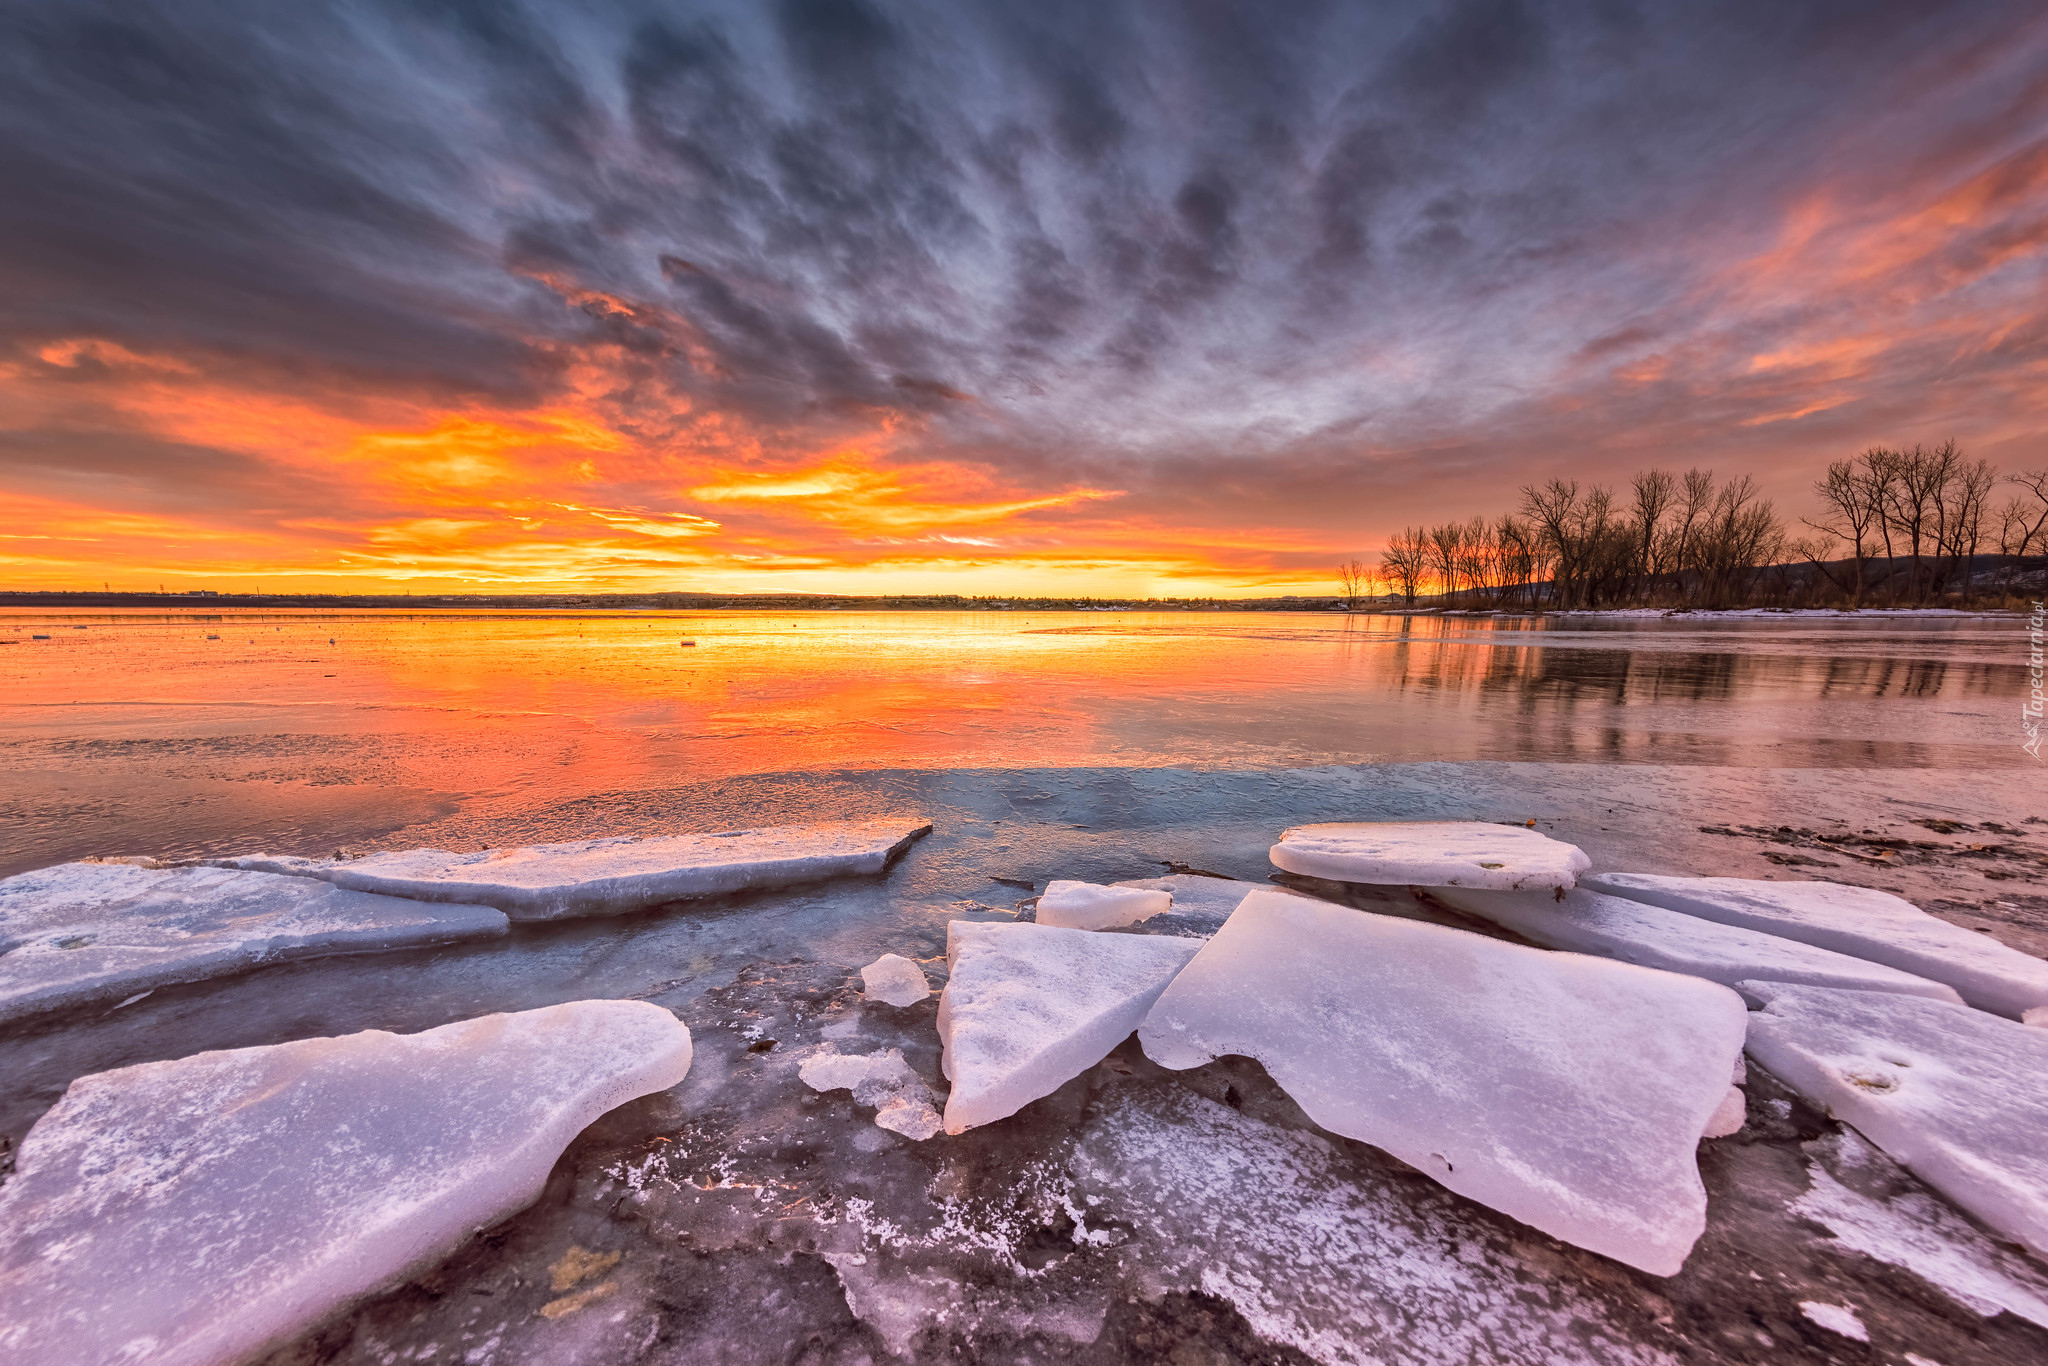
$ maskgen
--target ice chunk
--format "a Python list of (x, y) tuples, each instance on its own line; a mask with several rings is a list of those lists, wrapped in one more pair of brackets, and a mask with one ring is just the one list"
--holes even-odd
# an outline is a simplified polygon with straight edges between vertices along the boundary
[(1859, 1341), (1868, 1342), (1868, 1333), (1853, 1307), (1813, 1301), (1801, 1301), (1799, 1307), (1805, 1317), (1828, 1331)]
[(1858, 1131), (1955, 1203), (2042, 1257), (2048, 1257), (2048, 1053), (2048, 1034), (1977, 1010), (1913, 997), (1772, 983), (1749, 983), (1744, 989), (1765, 1001), (1765, 1009), (1749, 1017), (1748, 1052), (1775, 1076)]
[(1166, 892), (1171, 898), (1170, 914), (1211, 919), (1219, 923), (1235, 910), (1245, 896), (1254, 891), (1277, 889), (1271, 884), (1189, 874), (1174, 874), (1167, 877), (1131, 880), (1112, 884), (1117, 887)]
[(432, 901), (460, 901), (495, 906), (515, 920), (539, 920), (624, 913), (670, 902), (882, 871), (899, 851), (932, 828), (918, 817), (901, 817), (646, 838), (623, 837), (462, 853), (423, 849), (372, 854), (358, 859), (310, 861), (258, 855), (216, 862), (237, 867), (259, 867), (322, 879), (341, 887)]
[(1432, 892), (1438, 899), (1547, 947), (1602, 956), (1733, 985), (1747, 978), (1891, 992), (1959, 1003), (1961, 998), (1947, 985), (1861, 959), (1759, 931), (1721, 924), (1637, 901), (1593, 892), (1581, 887), (1558, 901), (1554, 892), (1520, 893), (1441, 888)]
[(842, 1055), (828, 1048), (804, 1060), (799, 1069), (799, 1078), (818, 1092), (850, 1088), (856, 1103), (876, 1109), (875, 1124), (918, 1141), (928, 1140), (938, 1132), (942, 1123), (930, 1089), (904, 1059), (900, 1048), (867, 1055)]
[(897, 1007), (906, 1007), (916, 1004), (930, 995), (930, 988), (924, 973), (915, 962), (894, 953), (886, 953), (861, 970), (865, 994), (869, 997)]
[(588, 1001), (459, 1022), (407, 1037), (372, 1031), (144, 1064), (79, 1078), (23, 1141), (17, 1171), (0, 1195), (0, 1359), (28, 1363), (147, 1361), (156, 1366), (201, 1366), (244, 1359), (283, 1341), (352, 1299), (437, 1261), (469, 1235), (533, 1201), (563, 1149), (592, 1119), (629, 1099), (677, 1084), (690, 1065), (690, 1034), (670, 1013), (648, 1002)]
[(202, 867), (163, 868), (122, 861), (66, 863), (0, 880), (0, 1023), (60, 1008), (113, 1000), (169, 984), (207, 979), (291, 959), (438, 944), (504, 935), (509, 927), (502, 912), (477, 905), (424, 906), (418, 902), (346, 890), (294, 877)]
[(1587, 887), (1728, 925), (1757, 930), (1850, 955), (1950, 985), (1970, 1005), (2019, 1020), (2029, 1008), (2048, 1006), (2048, 963), (1925, 913), (1908, 901), (1881, 891), (1826, 882), (1676, 877), (1629, 873), (1602, 873), (1586, 878)]
[(1109, 935), (1044, 925), (952, 921), (948, 928), (949, 982), (941, 997), (938, 1026), (944, 1049), (942, 1066), (952, 1086), (945, 1113), (945, 1130), (953, 1134), (1009, 1116), (1094, 1065), (1132, 1034), (1166, 986), (1199, 949), (1201, 941), (1163, 936)]
[(1458, 886), (1499, 890), (1570, 889), (1591, 860), (1578, 848), (1520, 826), (1455, 821), (1322, 824), (1289, 828), (1270, 852), (1271, 862), (1287, 872), (1339, 881), (1431, 887)]
[(1746, 1121), (1746, 1095), (1738, 1086), (1731, 1085), (1710, 1118), (1702, 1134), (1702, 1138), (1717, 1138), (1729, 1136), (1739, 1131)]
[(1173, 896), (1165, 891), (1099, 885), (1076, 881), (1051, 881), (1037, 902), (1036, 923), (1050, 927), (1095, 930), (1111, 928), (1137, 923), (1170, 910)]
[(1550, 1234), (1661, 1276), (1676, 1273), (1704, 1226), (1706, 1195), (1695, 1165), (1696, 1145), (1726, 1093), (1746, 1020), (1741, 998), (1720, 984), (1610, 961), (1525, 947), (1439, 926), (1262, 891), (1251, 895), (1164, 992), (1139, 1031), (1146, 1053), (1164, 1066), (1187, 1069), (1228, 1053), (1253, 1056), (1319, 1125), (1379, 1146), (1450, 1188)]

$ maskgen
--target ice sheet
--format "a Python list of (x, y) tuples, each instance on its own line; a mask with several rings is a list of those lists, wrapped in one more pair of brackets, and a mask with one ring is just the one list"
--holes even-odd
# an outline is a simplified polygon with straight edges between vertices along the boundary
[(623, 837), (459, 853), (430, 849), (384, 852), (356, 859), (306, 860), (257, 855), (217, 862), (318, 878), (342, 887), (430, 901), (463, 901), (498, 907), (514, 920), (539, 920), (624, 913), (670, 902), (880, 872), (897, 853), (932, 827), (920, 817), (897, 817), (642, 838)]
[(2048, 963), (1926, 913), (1908, 901), (1879, 890), (1818, 881), (1674, 877), (1634, 873), (1589, 874), (1585, 886), (1728, 925), (1762, 931), (1879, 963), (1952, 986), (1969, 1005), (2019, 1020), (2029, 1008), (2048, 1006)]
[(379, 1031), (198, 1055), (80, 1077), (28, 1136), (0, 1200), (0, 1359), (46, 1366), (136, 1360), (159, 1366), (205, 1366), (239, 1360), (285, 1339), (357, 1296), (442, 1257), (469, 1235), (533, 1201), (562, 1150), (592, 1119), (629, 1099), (677, 1084), (690, 1066), (690, 1033), (668, 1011), (647, 1002), (585, 1001), (515, 1014), (486, 1016), (403, 1037)]
[(1962, 1000), (1950, 986), (1862, 959), (1755, 930), (1726, 925), (1582, 887), (1557, 900), (1553, 892), (1520, 893), (1441, 888), (1432, 892), (1438, 899), (1547, 947), (1594, 955), (1700, 977), (1731, 986), (1750, 978), (1854, 989), (1887, 991), (1958, 1003)]
[(1590, 861), (1581, 850), (1528, 828), (1483, 822), (1444, 821), (1436, 822), (1378, 822), (1306, 825), (1287, 830), (1269, 853), (1274, 865), (1288, 872), (1346, 882), (1434, 887), (1458, 886), (1498, 890), (1569, 889)]
[(412, 947), (502, 936), (509, 928), (502, 912), (478, 905), (436, 905), (342, 889), (305, 879), (214, 868), (158, 868), (123, 862), (76, 862), (0, 879), (0, 1022), (126, 996), (174, 983), (202, 980), (292, 959)]
[(2048, 1257), (2048, 1062), (2048, 1033), (1977, 1010), (1908, 996), (1753, 982), (1744, 988), (1767, 1004), (1749, 1020), (1748, 1052), (1777, 1078), (1858, 1131), (1955, 1203), (2042, 1257)]
[(1068, 880), (1054, 880), (1038, 900), (1035, 919), (1038, 924), (1051, 927), (1090, 930), (1108, 929), (1138, 923), (1172, 909), (1172, 893), (1154, 889), (1108, 886)]
[(949, 982), (940, 1000), (939, 1031), (945, 1049), (942, 1067), (952, 1086), (945, 1113), (945, 1130), (955, 1134), (1011, 1115), (1097, 1063), (1135, 1030), (1171, 979), (1196, 953), (1201, 941), (1175, 937), (1107, 934), (1042, 925), (952, 921), (948, 928)]
[(1272, 893), (1255, 893), (1243, 904), (1164, 992), (1139, 1031), (1146, 1053), (1166, 1067), (1189, 1068), (1230, 1053), (1255, 1057), (1319, 1125), (1379, 1146), (1454, 1190), (1553, 1235), (1659, 1275), (1675, 1274), (1704, 1226), (1705, 1195), (1695, 1163), (1696, 1145), (1728, 1089), (1746, 1018), (1740, 997), (1721, 985), (1630, 965), (1512, 945), (1466, 932)]

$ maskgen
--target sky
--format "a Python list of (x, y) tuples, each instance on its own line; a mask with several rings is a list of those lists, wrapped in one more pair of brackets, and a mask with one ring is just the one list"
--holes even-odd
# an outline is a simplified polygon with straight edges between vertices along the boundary
[(1373, 555), (1402, 524), (1510, 512), (1523, 485), (1555, 477), (1618, 484), (1649, 465), (1754, 474), (1789, 518), (1815, 511), (1809, 487), (1830, 458), (1947, 438), (2009, 470), (2048, 465), (2048, 7), (2026, 3), (1554, 0), (1411, 4), (764, 0), (729, 3), (101, 3), (0, 0), (0, 587), (415, 592), (585, 589), (1194, 596), (1334, 591), (1337, 562)]

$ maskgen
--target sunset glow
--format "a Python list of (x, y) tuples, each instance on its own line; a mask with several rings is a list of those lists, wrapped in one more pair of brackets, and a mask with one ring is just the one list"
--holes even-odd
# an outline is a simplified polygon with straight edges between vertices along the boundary
[[(589, 589), (1221, 595), (1330, 592), (1333, 567), (1408, 521), (1509, 511), (1520, 485), (1555, 475), (1616, 482), (1647, 463), (1754, 473), (1793, 518), (1821, 464), (1870, 445), (1946, 439), (2011, 468), (2044, 462), (2048, 335), (2041, 313), (2048, 225), (2048, 19), (2022, 5), (1808, 20), (1798, 32), (1680, 13), (1655, 34), (1560, 10), (1481, 23), (1460, 11), (1305, 19), (1245, 31), (1218, 17), (1165, 41), (1135, 12), (1103, 11), (1079, 45), (1046, 20), (821, 5), (632, 22), (545, 11), (489, 35), (412, 16), (266, 17), (276, 30), (101, 24), (50, 9), (12, 46), (10, 137), (19, 149), (0, 264), (0, 587), (315, 591)], [(927, 61), (929, 44), (972, 55), (977, 75)]]

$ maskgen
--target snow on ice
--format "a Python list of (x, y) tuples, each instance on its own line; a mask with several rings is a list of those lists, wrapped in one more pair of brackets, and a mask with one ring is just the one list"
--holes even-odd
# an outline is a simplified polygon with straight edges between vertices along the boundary
[(1038, 899), (1035, 920), (1039, 925), (1095, 931), (1138, 923), (1171, 910), (1173, 899), (1169, 891), (1102, 885), (1055, 879)]
[(945, 1130), (955, 1134), (1011, 1115), (1102, 1060), (1137, 1028), (1166, 986), (1197, 952), (1201, 941), (1166, 936), (1115, 935), (1043, 925), (953, 921), (948, 926), (949, 981), (940, 1000), (939, 1021), (944, 1071), (952, 1086), (945, 1113)]
[(865, 994), (870, 998), (900, 1008), (914, 1005), (930, 996), (930, 987), (923, 972), (916, 963), (900, 955), (888, 952), (861, 970)]
[(2048, 1006), (2048, 963), (1926, 913), (1908, 901), (1878, 890), (1820, 881), (1784, 881), (1713, 877), (1674, 877), (1635, 873), (1589, 875), (1587, 888), (1652, 904), (1707, 920), (1765, 932), (1879, 963), (1952, 986), (1969, 1005), (2019, 1020), (2031, 1008)]
[(1570, 889), (1591, 860), (1579, 849), (1524, 827), (1480, 822), (1449, 821), (1318, 824), (1289, 828), (1270, 852), (1271, 862), (1287, 872), (1345, 882), (1433, 887), (1458, 886), (1499, 890)]
[(45, 1364), (146, 1360), (157, 1366), (204, 1366), (241, 1359), (286, 1339), (350, 1300), (441, 1258), (472, 1233), (533, 1202), (568, 1142), (607, 1109), (681, 1081), (691, 1061), (690, 1033), (668, 1012), (648, 1002), (588, 1001), (478, 1018), (403, 1037), (378, 1031), (197, 1055), (80, 1077), (28, 1134), (0, 1204), (0, 1359)]
[(2042, 1257), (2048, 1257), (2048, 1044), (2048, 1034), (1977, 1010), (1913, 997), (1752, 982), (1744, 989), (1766, 1002), (1749, 1020), (1748, 1052), (1775, 1076), (1859, 1132), (1955, 1203)]
[(1252, 894), (1164, 992), (1139, 1031), (1146, 1053), (1164, 1066), (1185, 1070), (1229, 1053), (1253, 1056), (1319, 1125), (1384, 1149), (1460, 1193), (1562, 1239), (1662, 1276), (1676, 1273), (1704, 1226), (1705, 1194), (1694, 1159), (1697, 1143), (1726, 1094), (1743, 1035), (1745, 1010), (1733, 990), (1699, 979), (1504, 943), (1467, 932), (1270, 893)]
[(159, 868), (123, 862), (73, 862), (0, 879), (0, 1022), (247, 970), (259, 965), (301, 958), (448, 943), (504, 935), (509, 927), (502, 912), (477, 905), (432, 905), (264, 873), (197, 867)]
[(215, 862), (318, 878), (342, 887), (431, 901), (460, 901), (495, 906), (517, 921), (619, 914), (675, 901), (880, 872), (899, 851), (932, 828), (919, 817), (897, 817), (646, 838), (621, 837), (460, 853), (431, 849), (383, 852), (355, 859), (317, 861), (260, 855)]
[(1432, 892), (1438, 899), (1549, 948), (1593, 954), (1733, 985), (1749, 978), (1853, 989), (1887, 991), (1958, 1003), (1962, 1000), (1948, 985), (1854, 957), (1775, 935), (1701, 919), (1646, 903), (1590, 891), (1583, 887), (1557, 901), (1555, 893), (1507, 893), (1443, 887)]
[(799, 1069), (799, 1078), (818, 1092), (851, 1089), (855, 1103), (876, 1109), (875, 1125), (920, 1142), (935, 1136), (942, 1124), (931, 1089), (906, 1062), (900, 1049), (893, 1048), (866, 1055), (839, 1054), (828, 1044), (827, 1049), (804, 1060)]

